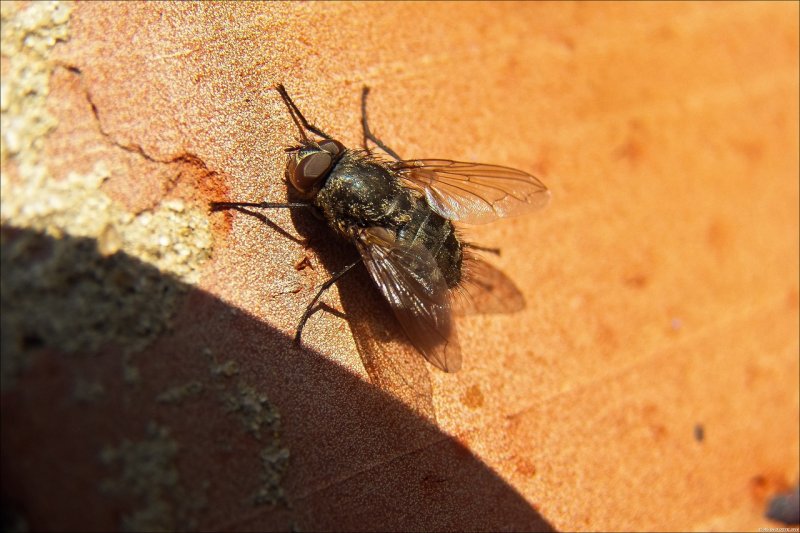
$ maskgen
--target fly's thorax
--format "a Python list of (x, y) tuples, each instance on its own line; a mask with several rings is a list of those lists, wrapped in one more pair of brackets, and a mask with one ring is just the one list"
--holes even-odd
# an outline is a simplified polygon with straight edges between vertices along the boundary
[(400, 185), (399, 179), (382, 163), (372, 159), (362, 153), (348, 150), (331, 170), (324, 184), (315, 197), (314, 203), (320, 209), (331, 226), (342, 234), (342, 228), (355, 226), (360, 227), (381, 226), (394, 227), (408, 216), (403, 214), (412, 206), (411, 192)]

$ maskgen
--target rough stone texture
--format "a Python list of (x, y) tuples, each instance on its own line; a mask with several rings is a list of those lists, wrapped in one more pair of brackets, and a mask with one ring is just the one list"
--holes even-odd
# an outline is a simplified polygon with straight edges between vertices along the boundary
[[(2, 3), (2, 484), (5, 521), (35, 529), (557, 529), (752, 530), (779, 525), (763, 517), (768, 500), (797, 483), (799, 446), (798, 216), (798, 4), (594, 4), (77, 3)], [(358, 99), (362, 84), (371, 85), (371, 124), (378, 135), (402, 155), (486, 161), (535, 171), (554, 192), (550, 208), (530, 216), (468, 229), (470, 239), (503, 251), (490, 261), (514, 282), (527, 301), (523, 312), (459, 317), (464, 369), (453, 376), (436, 371), (411, 353), (363, 271), (343, 282), (308, 323), (302, 349), (290, 342), (297, 320), (319, 284), (352, 256), (310, 216), (273, 211), (267, 221), (241, 213), (208, 213), (210, 200), (285, 199), (283, 149), (297, 133), (272, 86), (282, 81), (310, 119), (351, 146), (360, 140)]]

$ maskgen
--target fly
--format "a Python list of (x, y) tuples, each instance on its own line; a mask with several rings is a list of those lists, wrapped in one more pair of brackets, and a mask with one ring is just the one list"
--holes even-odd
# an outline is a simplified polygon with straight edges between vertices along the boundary
[[(459, 237), (454, 223), (481, 224), (545, 207), (551, 195), (539, 179), (525, 172), (503, 166), (438, 159), (403, 159), (373, 134), (368, 125), (366, 108), (369, 88), (363, 87), (361, 103), (364, 150), (351, 149), (306, 120), (283, 86), (278, 84), (277, 89), (300, 133), (299, 144), (287, 149), (286, 177), (302, 201), (285, 203), (213, 202), (212, 210), (243, 207), (312, 209), (321, 215), (335, 233), (354, 244), (360, 256), (325, 282), (307, 307), (296, 330), (295, 341), (300, 342), (302, 330), (322, 294), (353, 268), (363, 263), (413, 345), (433, 365), (446, 372), (455, 372), (461, 368), (461, 351), (452, 316), (452, 295), (465, 283), (471, 248), (477, 248)], [(369, 140), (390, 157), (377, 156), (368, 146)]]

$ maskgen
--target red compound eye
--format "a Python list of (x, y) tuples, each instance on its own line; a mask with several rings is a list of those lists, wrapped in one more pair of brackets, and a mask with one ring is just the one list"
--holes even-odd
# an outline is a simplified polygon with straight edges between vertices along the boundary
[(319, 143), (319, 147), (324, 151), (330, 154), (334, 158), (341, 154), (346, 148), (338, 141), (330, 139), (332, 140), (325, 140)]
[(301, 192), (306, 192), (314, 187), (328, 172), (332, 163), (333, 157), (328, 151), (321, 151), (312, 153), (303, 157), (292, 169), (290, 166), (290, 177), (293, 185)]

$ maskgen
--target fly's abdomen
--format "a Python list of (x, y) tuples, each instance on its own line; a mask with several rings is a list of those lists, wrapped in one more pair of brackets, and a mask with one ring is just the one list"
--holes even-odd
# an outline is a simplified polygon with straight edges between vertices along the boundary
[(448, 287), (455, 287), (461, 279), (462, 271), (462, 244), (456, 234), (452, 222), (435, 213), (424, 200), (420, 200), (409, 210), (410, 220), (399, 228), (397, 235), (398, 240), (422, 245), (433, 255), (437, 262), (440, 270), (447, 283)]

